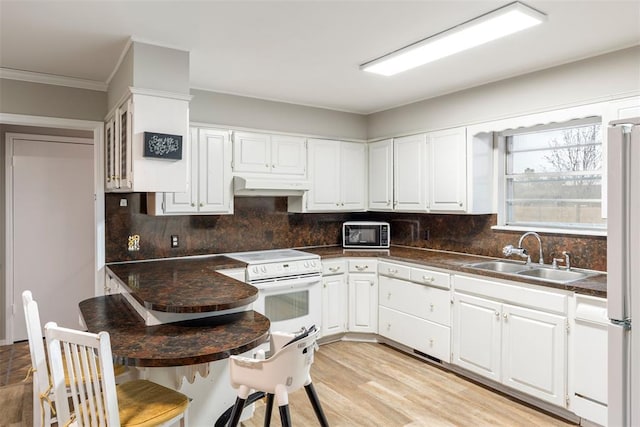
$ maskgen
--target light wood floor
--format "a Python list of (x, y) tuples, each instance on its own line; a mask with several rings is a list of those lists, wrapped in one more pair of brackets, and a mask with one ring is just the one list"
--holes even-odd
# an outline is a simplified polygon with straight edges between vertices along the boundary
[[(347, 342), (336, 342), (321, 346), (315, 357), (311, 372), (315, 387), (331, 427), (351, 426), (389, 426), (428, 427), (451, 426), (569, 426), (574, 425), (541, 412), (504, 395), (492, 391), (463, 378), (382, 344)], [(30, 362), (27, 343), (19, 343), (11, 346), (0, 346), (0, 387), (22, 382)], [(297, 427), (317, 426), (318, 424), (305, 392), (301, 390), (290, 396), (290, 407), (293, 425)], [(252, 419), (243, 423), (245, 427), (262, 427), (264, 418), (264, 405), (262, 401), (256, 403), (256, 413)], [(31, 422), (30, 410), (13, 411), (23, 415), (21, 420), (13, 420), (12, 425), (29, 426)], [(23, 400), (26, 409), (31, 400), (31, 382), (25, 387)], [(274, 408), (272, 426), (280, 425), (278, 410)], [(0, 425), (5, 425), (1, 419)]]
[[(331, 426), (406, 426), (410, 427), (427, 426), (566, 426), (574, 425), (534, 409), (511, 398), (495, 392), (463, 378), (382, 344), (345, 342), (336, 342), (321, 346), (315, 357), (311, 375), (325, 413)], [(318, 424), (305, 392), (301, 390), (290, 396), (290, 408), (293, 426), (313, 426)], [(263, 426), (264, 414), (264, 402), (258, 401), (254, 418), (242, 423), (246, 427)], [(274, 406), (272, 426), (280, 425), (277, 407)]]

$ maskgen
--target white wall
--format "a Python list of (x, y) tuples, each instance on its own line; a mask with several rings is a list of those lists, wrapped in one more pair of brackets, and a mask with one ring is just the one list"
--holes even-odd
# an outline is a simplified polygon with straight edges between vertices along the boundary
[(193, 97), (190, 103), (190, 121), (195, 122), (207, 123), (234, 127), (249, 128), (279, 132), (297, 133), (313, 136), (365, 140), (367, 121), (366, 116), (357, 114), (299, 105), (192, 89), (190, 93)]
[(640, 94), (640, 47), (633, 47), (592, 58), (556, 67), (450, 94), (373, 114), (368, 116), (367, 132), (369, 140), (436, 129), (440, 129), (522, 115), (530, 113), (634, 95)]
[(75, 119), (97, 121), (102, 121), (106, 115), (107, 97), (107, 92), (82, 89), (5, 79), (0, 79), (0, 112), (17, 114)]

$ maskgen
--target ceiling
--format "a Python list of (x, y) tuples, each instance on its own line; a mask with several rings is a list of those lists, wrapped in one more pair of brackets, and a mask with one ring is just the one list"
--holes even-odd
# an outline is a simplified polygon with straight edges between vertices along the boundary
[(105, 82), (113, 71), (130, 36), (139, 41), (190, 51), (190, 81), (193, 88), (367, 114), (533, 71), (640, 44), (640, 0), (612, 1), (551, 1), (523, 0), (526, 4), (546, 14), (549, 18), (544, 24), (512, 36), (391, 77), (384, 77), (359, 71), (360, 64), (507, 4), (510, 0), (498, 1), (429, 0), (417, 1), (151, 1), (114, 1), (0, 0), (0, 67)]

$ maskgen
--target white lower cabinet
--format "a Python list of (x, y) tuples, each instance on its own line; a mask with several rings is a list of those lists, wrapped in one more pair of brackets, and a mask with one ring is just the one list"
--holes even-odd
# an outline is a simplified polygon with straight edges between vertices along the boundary
[[(507, 386), (558, 406), (566, 407), (567, 395), (567, 344), (568, 322), (566, 314), (566, 295), (548, 293), (549, 304), (545, 304), (545, 291), (462, 276), (455, 276), (454, 285), (453, 323), (452, 346), (454, 364)], [(564, 306), (565, 312), (550, 313), (542, 310)], [(524, 307), (513, 303), (529, 305), (534, 300), (539, 307)], [(504, 299), (495, 299), (494, 294), (502, 294)], [(481, 295), (484, 290), (491, 298)], [(466, 294), (470, 289), (475, 295)], [(458, 292), (458, 286), (465, 292)], [(507, 299), (512, 295), (515, 301)]]
[(346, 262), (343, 260), (333, 260), (331, 261), (323, 261), (322, 298), (322, 324), (321, 333), (323, 337), (346, 332), (347, 328), (347, 312), (348, 290), (346, 275)]
[(450, 323), (451, 319), (450, 274), (393, 263), (381, 262), (379, 266), (379, 335), (443, 361), (450, 362)]
[(348, 310), (348, 329), (350, 332), (373, 333), (378, 333), (378, 293), (377, 260), (356, 259), (358, 260), (349, 260), (349, 265), (348, 288), (349, 293), (348, 298), (349, 303)]

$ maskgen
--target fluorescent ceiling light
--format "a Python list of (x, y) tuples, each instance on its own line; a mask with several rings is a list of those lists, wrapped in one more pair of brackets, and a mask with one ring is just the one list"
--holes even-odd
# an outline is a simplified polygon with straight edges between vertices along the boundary
[(361, 65), (362, 70), (388, 76), (437, 60), (525, 29), (540, 24), (546, 19), (545, 15), (519, 2), (515, 2), (508, 5), (422, 40)]

